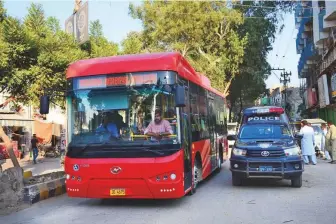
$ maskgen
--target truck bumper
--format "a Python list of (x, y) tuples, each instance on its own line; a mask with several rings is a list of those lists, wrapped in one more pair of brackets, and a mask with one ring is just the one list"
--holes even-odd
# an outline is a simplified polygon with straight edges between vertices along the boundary
[(230, 169), (232, 173), (234, 173), (242, 178), (256, 178), (287, 179), (291, 179), (295, 177), (300, 176), (304, 170), (304, 163), (302, 159), (290, 160), (284, 159), (280, 160), (276, 160), (246, 159), (230, 159)]

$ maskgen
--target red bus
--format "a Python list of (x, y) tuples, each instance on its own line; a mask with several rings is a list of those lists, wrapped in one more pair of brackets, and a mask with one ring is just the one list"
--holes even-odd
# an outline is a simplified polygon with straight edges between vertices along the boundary
[[(227, 158), (228, 146), (226, 136), (225, 98), (220, 92), (211, 87), (209, 79), (195, 71), (181, 54), (173, 52), (119, 56), (82, 60), (71, 64), (67, 71), (67, 91), (68, 145), (65, 159), (66, 185), (67, 193), (70, 197), (93, 198), (178, 198), (194, 193), (198, 183), (209, 176), (213, 171), (220, 171), (221, 165)], [(172, 132), (161, 138), (153, 137), (146, 135), (146, 129), (153, 120), (158, 108), (161, 112), (161, 116)], [(49, 109), (49, 96), (41, 96), (41, 113), (47, 113)]]

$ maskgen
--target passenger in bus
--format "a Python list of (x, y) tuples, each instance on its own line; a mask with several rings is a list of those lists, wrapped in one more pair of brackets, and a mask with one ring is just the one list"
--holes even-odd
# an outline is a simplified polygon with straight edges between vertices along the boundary
[(116, 124), (111, 116), (106, 115), (103, 119), (102, 122), (102, 124), (95, 130), (98, 132), (106, 132), (106, 131), (110, 133), (112, 137), (119, 138), (120, 136), (120, 132), (119, 132)]
[(162, 119), (162, 114), (160, 110), (156, 110), (155, 112), (155, 116), (154, 121), (151, 122), (146, 129), (144, 133), (144, 134), (152, 137), (152, 139), (156, 140), (160, 140), (165, 137), (173, 134), (173, 131), (169, 121)]
[(113, 120), (117, 127), (119, 135), (120, 133), (121, 135), (121, 129), (125, 127), (126, 127), (126, 125), (123, 120), (123, 117), (115, 110), (113, 111), (112, 112), (107, 114), (111, 119), (112, 120)]

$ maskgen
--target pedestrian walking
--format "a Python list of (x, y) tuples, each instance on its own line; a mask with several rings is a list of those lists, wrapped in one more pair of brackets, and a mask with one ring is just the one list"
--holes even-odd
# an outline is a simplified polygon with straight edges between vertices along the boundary
[(33, 155), (33, 161), (35, 165), (37, 163), (36, 160), (38, 156), (38, 150), (37, 146), (38, 140), (35, 133), (34, 135), (33, 133), (33, 136), (31, 140), (31, 144)]
[(328, 121), (328, 124), (329, 130), (326, 137), (329, 141), (329, 152), (331, 157), (331, 161), (328, 163), (335, 164), (336, 164), (336, 160), (335, 162), (336, 156), (336, 128), (332, 121)]
[(330, 147), (329, 144), (330, 146), (330, 140), (326, 138), (328, 131), (327, 124), (323, 123), (321, 126), (322, 132), (321, 150), (324, 154), (324, 158), (325, 160), (329, 160), (331, 159), (329, 153), (329, 151), (328, 151)]
[(301, 144), (301, 148), (304, 161), (306, 165), (308, 165), (310, 161), (315, 165), (317, 164), (317, 161), (314, 147), (315, 145), (314, 133), (314, 129), (307, 124), (309, 123), (305, 120), (301, 121), (301, 123), (302, 127), (300, 131), (300, 135), (302, 135)]

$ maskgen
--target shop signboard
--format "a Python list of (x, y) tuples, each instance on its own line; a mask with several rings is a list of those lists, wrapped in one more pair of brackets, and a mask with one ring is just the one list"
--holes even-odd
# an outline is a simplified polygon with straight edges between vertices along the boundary
[(336, 73), (334, 73), (331, 77), (331, 94), (332, 98), (336, 98)]

